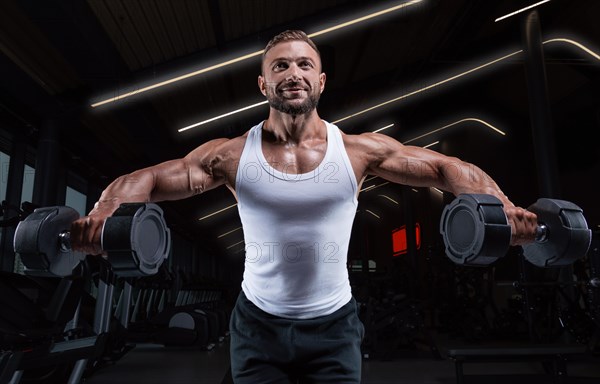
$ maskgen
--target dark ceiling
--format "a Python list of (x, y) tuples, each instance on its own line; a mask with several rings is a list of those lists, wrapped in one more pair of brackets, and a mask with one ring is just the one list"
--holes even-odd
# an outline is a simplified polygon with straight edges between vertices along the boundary
[[(404, 1), (310, 0), (298, 1), (252, 0), (5, 0), (0, 2), (0, 120), (5, 127), (26, 132), (30, 145), (36, 146), (40, 127), (45, 119), (59, 119), (65, 166), (101, 188), (118, 175), (183, 155), (208, 139), (238, 136), (266, 117), (269, 107), (261, 105), (179, 133), (181, 128), (264, 100), (256, 85), (261, 61), (259, 55), (157, 89), (94, 108), (90, 104), (260, 50), (273, 35), (286, 29), (301, 29), (311, 33), (398, 5)], [(483, 167), (519, 205), (529, 205), (539, 194), (530, 124), (530, 101), (523, 55), (519, 54), (466, 74), (460, 74), (522, 49), (522, 14), (495, 23), (494, 19), (536, 2), (531, 0), (424, 0), (420, 3), (313, 38), (321, 50), (328, 81), (319, 106), (320, 116), (349, 133), (372, 131), (394, 123), (383, 132), (403, 142), (461, 120), (468, 119), (411, 143), (423, 146), (439, 140), (433, 149), (471, 161)], [(600, 22), (600, 0), (553, 0), (538, 7), (543, 40), (566, 38), (574, 41), (552, 41), (544, 46), (548, 89), (562, 196), (583, 206), (591, 225), (600, 223), (593, 186), (598, 175), (598, 149), (592, 136), (600, 124)], [(231, 208), (204, 220), (198, 218), (235, 204), (235, 199), (223, 187), (186, 201), (165, 203), (171, 227), (185, 235), (204, 241), (214, 249), (239, 251), (239, 247), (228, 248), (244, 239), (240, 230), (223, 237), (218, 236), (240, 226), (237, 211)], [(360, 204), (368, 203), (371, 195), (399, 196), (399, 187), (389, 184), (376, 189), (381, 193), (363, 192)], [(340, 119), (393, 99), (397, 100), (348, 119)], [(363, 187), (382, 184), (380, 179), (371, 179)], [(488, 123), (507, 133), (503, 136), (488, 128)]]

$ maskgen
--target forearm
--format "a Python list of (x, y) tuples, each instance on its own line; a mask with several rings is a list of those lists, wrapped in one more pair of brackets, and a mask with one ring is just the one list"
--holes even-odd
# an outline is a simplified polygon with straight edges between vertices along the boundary
[(446, 189), (457, 195), (464, 193), (475, 194), (486, 194), (495, 196), (502, 202), (505, 214), (512, 230), (511, 245), (520, 245), (529, 243), (535, 238), (537, 227), (537, 218), (535, 214), (514, 204), (504, 193), (493, 179), (481, 169), (470, 163), (461, 162), (454, 165), (458, 168), (453, 178), (451, 173), (449, 173), (447, 169), (442, 171), (445, 182), (449, 187)]
[(148, 202), (152, 201), (151, 197), (155, 186), (155, 178), (153, 172), (149, 170), (142, 170), (121, 176), (114, 180), (102, 193), (99, 199), (95, 204), (93, 209), (89, 215), (111, 215), (122, 203), (135, 202)]
[(493, 195), (501, 200), (503, 204), (507, 207), (514, 205), (504, 193), (495, 181), (485, 172), (480, 168), (473, 164), (462, 161), (457, 158), (452, 161), (447, 163), (440, 167), (440, 172), (442, 183), (442, 189), (446, 190), (456, 195), (463, 193), (472, 193)]

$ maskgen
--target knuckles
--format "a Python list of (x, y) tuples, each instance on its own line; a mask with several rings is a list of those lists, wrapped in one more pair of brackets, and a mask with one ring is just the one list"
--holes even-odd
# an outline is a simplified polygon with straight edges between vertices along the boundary
[(535, 240), (538, 223), (537, 222), (537, 216), (532, 212), (520, 207), (510, 207), (505, 211), (512, 228), (512, 232), (511, 245), (522, 245), (533, 242)]
[(71, 226), (71, 246), (74, 251), (84, 252), (90, 254), (98, 254), (102, 253), (101, 244), (101, 230), (105, 219), (89, 216), (85, 216), (73, 222)]

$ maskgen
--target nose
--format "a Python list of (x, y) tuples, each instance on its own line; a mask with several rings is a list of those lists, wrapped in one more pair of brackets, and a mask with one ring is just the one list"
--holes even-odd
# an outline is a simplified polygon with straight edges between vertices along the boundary
[(292, 63), (289, 67), (287, 72), (286, 81), (292, 81), (297, 82), (301, 80), (302, 79), (300, 67), (295, 63)]

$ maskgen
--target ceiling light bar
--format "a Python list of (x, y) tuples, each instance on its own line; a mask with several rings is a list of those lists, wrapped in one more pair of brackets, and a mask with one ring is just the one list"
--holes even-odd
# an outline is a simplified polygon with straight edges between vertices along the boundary
[(577, 41), (565, 38), (555, 38), (543, 42), (543, 44), (547, 44), (555, 42), (562, 42), (574, 45), (582, 50), (587, 53), (594, 58), (600, 61), (600, 55), (585, 46), (578, 42)]
[[(394, 102), (399, 101), (423, 92), (430, 89), (457, 79), (504, 60), (514, 56), (523, 52), (523, 50), (519, 50), (517, 51), (491, 61), (477, 67), (451, 77), (423, 88), (376, 105), (350, 115), (332, 122), (335, 124), (378, 108)], [(545, 44), (556, 42), (562, 42), (571, 44), (581, 49), (598, 60), (600, 60), (600, 56), (596, 53), (579, 42), (565, 38), (555, 38), (542, 42)]]
[(410, 97), (444, 84), (465, 76), (472, 73), (514, 56), (524, 51), (519, 50), (484, 64), (448, 78), (425, 87), (386, 101), (381, 103), (357, 112), (332, 122), (334, 124), (338, 123), (363, 114), (373, 110), (384, 106)]
[(233, 250), (229, 251), (234, 253), (232, 254), (237, 254), (241, 252), (246, 250), (246, 248), (244, 244), (242, 247), (236, 250)]
[[(155, 89), (187, 79), (227, 66), (255, 57), (262, 55), (264, 49), (259, 51), (253, 52), (221, 63), (198, 70), (182, 75), (163, 81), (143, 87), (134, 91), (124, 93), (120, 95), (96, 102), (91, 104), (93, 108), (113, 102), (114, 102)], [(411, 0), (386, 9), (369, 14), (331, 27), (309, 34), (308, 37), (312, 38), (362, 22), (368, 20), (414, 5), (424, 0)]]
[(373, 132), (373, 133), (377, 133), (384, 130), (394, 126), (394, 124), (389, 124), (391, 125), (388, 125), (384, 127), (378, 129), (374, 131)]
[(364, 210), (367, 212), (379, 219), (380, 219), (380, 216), (371, 211), (367, 209), (368, 210)]
[(427, 145), (423, 146), (423, 148), (428, 148), (433, 146), (439, 143), (439, 141), (436, 141), (432, 143)]
[(327, 33), (355, 24), (374, 18), (408, 7), (421, 2), (424, 0), (413, 0), (398, 5), (393, 7), (388, 8), (362, 17), (325, 29), (308, 35), (311, 38)]
[(177, 130), (179, 131), (177, 132), (183, 132), (190, 129), (197, 127), (222, 118), (250, 109), (254, 108), (258, 106), (263, 105), (268, 103), (268, 100), (264, 100), (264, 101), (247, 106), (234, 111), (229, 112), (222, 115), (217, 116), (188, 126)]
[(442, 195), (445, 193), (439, 189), (435, 187), (432, 187), (430, 188)]
[[(480, 123), (488, 127), (494, 131), (504, 136), (506, 135), (506, 133), (487, 122), (483, 120), (475, 118), (465, 118), (449, 124), (440, 128), (434, 130), (424, 134), (403, 142), (403, 144), (407, 144), (443, 130), (467, 121), (471, 121)], [(432, 145), (434, 144), (429, 144)]]
[(374, 188), (375, 186), (376, 185), (372, 185), (368, 187), (366, 187), (364, 188), (359, 191), (360, 192), (365, 192)]
[(217, 238), (221, 238), (228, 235), (241, 229), (243, 227), (239, 226), (241, 227), (238, 227), (232, 230), (222, 234), (217, 237)]
[(389, 184), (389, 182), (385, 182), (383, 183), (378, 185), (374, 185), (364, 188), (358, 192), (364, 192), (372, 190), (385, 185)]
[(227, 210), (236, 206), (237, 206), (237, 203), (230, 206), (229, 206), (217, 211), (202, 217), (198, 219), (200, 221), (215, 215)]
[(386, 195), (379, 195), (377, 196), (383, 197), (396, 204), (397, 205), (399, 205), (399, 203), (395, 200)]
[(505, 19), (515, 15), (521, 13), (550, 1), (551, 0), (544, 0), (513, 12), (506, 15), (500, 17), (495, 20), (495, 22), (498, 22)]
[[(517, 51), (492, 61), (449, 78), (409, 93), (373, 106), (339, 119), (332, 122), (334, 124), (347, 120), (373, 110), (381, 107), (410, 97), (428, 90), (435, 87), (451, 81), (481, 69), (518, 54), (522, 52), (522, 50)], [(199, 123), (193, 124), (187, 127), (179, 129), (179, 132), (222, 118), (266, 103), (266, 101), (251, 105), (204, 121)], [(381, 129), (389, 128), (389, 126)], [(378, 130), (374, 132), (380, 131)]]
[(260, 50), (255, 52), (238, 57), (234, 59), (230, 60), (208, 67), (182, 75), (138, 89), (110, 98), (91, 104), (91, 107), (95, 108), (109, 103), (114, 102), (158, 88), (171, 84), (220, 68), (254, 57), (261, 55), (264, 50)]
[(245, 240), (240, 241), (225, 248), (228, 249), (232, 248), (234, 247), (245, 242), (244, 241)]
[[(335, 124), (370, 111), (394, 102), (402, 100), (448, 82), (464, 76), (511, 57), (523, 52), (522, 50), (510, 54), (482, 65), (480, 66), (429, 86), (387, 101), (350, 115), (332, 122)], [(588, 48), (577, 42), (576, 41), (564, 38), (555, 38), (542, 43), (545, 44), (555, 42), (563, 42), (571, 44), (581, 49), (598, 60), (600, 60), (600, 56)], [(226, 116), (251, 108), (261, 105), (262, 104), (258, 103), (245, 108), (210, 119), (210, 122)]]

